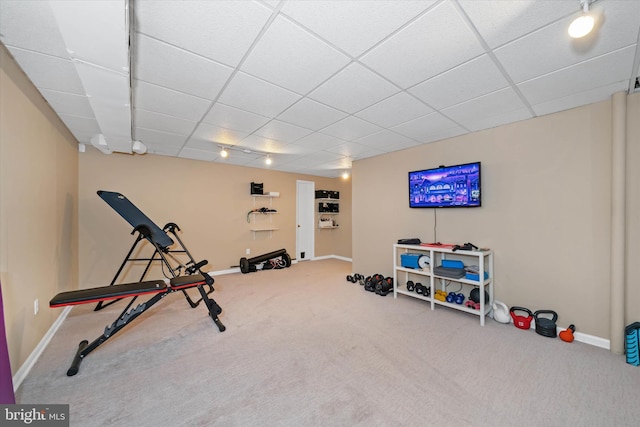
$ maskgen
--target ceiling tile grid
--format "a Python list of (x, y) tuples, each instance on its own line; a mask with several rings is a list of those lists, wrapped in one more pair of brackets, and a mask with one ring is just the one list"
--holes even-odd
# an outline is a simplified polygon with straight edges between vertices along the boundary
[[(0, 0), (0, 40), (81, 144), (102, 133), (119, 142), (116, 151), (130, 152), (131, 139), (143, 141), (149, 153), (337, 178), (354, 161), (608, 99), (614, 92), (632, 90), (640, 70), (640, 0), (597, 0), (589, 6), (597, 21), (594, 33), (578, 41), (567, 36), (568, 23), (582, 12), (579, 0), (405, 0), (289, 0), (219, 1), (197, 0), (115, 0), (108, 2), (88, 2)], [(233, 148), (227, 158), (219, 157), (220, 145)], [(272, 156), (273, 165), (264, 165), (267, 154)]]

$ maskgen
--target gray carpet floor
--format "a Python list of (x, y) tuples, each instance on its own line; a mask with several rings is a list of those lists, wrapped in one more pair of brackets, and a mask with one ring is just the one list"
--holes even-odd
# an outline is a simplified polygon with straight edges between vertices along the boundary
[(625, 358), (600, 348), (548, 338), (488, 319), (483, 328), (476, 316), (442, 307), (432, 311), (427, 303), (404, 296), (380, 297), (344, 279), (351, 271), (351, 263), (332, 259), (297, 263), (287, 269), (216, 276), (214, 299), (224, 308), (220, 318), (228, 329), (220, 334), (202, 306), (191, 310), (180, 293), (170, 295), (88, 356), (75, 377), (65, 376), (79, 340), (97, 338), (124, 306), (123, 301), (96, 313), (93, 305), (75, 306), (17, 392), (17, 403), (69, 403), (71, 426), (524, 426), (638, 426), (638, 394), (640, 390), (640, 369), (625, 363)]

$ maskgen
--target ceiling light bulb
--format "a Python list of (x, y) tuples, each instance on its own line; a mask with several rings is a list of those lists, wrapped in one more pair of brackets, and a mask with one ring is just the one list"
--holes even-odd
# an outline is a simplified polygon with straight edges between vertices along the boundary
[(267, 156), (265, 162), (267, 165), (271, 165), (272, 164), (272, 160), (270, 156)]
[(349, 177), (349, 173), (346, 171), (344, 171), (342, 175), (343, 180), (344, 179), (348, 179)]
[(580, 38), (585, 36), (590, 33), (594, 26), (595, 21), (593, 17), (589, 13), (589, 0), (583, 0), (582, 4), (583, 6), (583, 11), (582, 15), (575, 19), (570, 25), (568, 29), (568, 34), (573, 38)]
[(223, 147), (220, 153), (220, 155), (223, 159), (224, 158), (228, 157), (228, 151), (224, 148)]

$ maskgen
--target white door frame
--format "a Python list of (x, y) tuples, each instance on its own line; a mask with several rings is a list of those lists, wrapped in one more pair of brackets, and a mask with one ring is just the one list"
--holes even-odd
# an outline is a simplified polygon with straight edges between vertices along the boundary
[[(310, 181), (296, 180), (296, 260), (299, 261), (313, 259), (315, 255), (314, 251), (315, 245), (315, 215), (314, 211), (315, 189), (315, 182)], [(300, 252), (305, 252), (303, 259)]]

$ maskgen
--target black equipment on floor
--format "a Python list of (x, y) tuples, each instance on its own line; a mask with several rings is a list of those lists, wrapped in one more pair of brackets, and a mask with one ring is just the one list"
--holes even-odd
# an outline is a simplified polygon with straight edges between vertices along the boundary
[[(94, 310), (98, 311), (124, 298), (132, 298), (113, 324), (106, 327), (103, 335), (89, 344), (86, 340), (81, 342), (71, 367), (66, 374), (70, 376), (75, 375), (83, 358), (130, 322), (170, 293), (181, 291), (192, 309), (204, 301), (210, 316), (221, 333), (226, 329), (218, 317), (223, 309), (209, 296), (214, 290), (213, 285), (214, 279), (201, 269), (208, 263), (205, 259), (197, 263), (176, 233), (181, 229), (174, 223), (168, 223), (162, 230), (124, 196), (117, 192), (97, 191), (98, 195), (135, 228), (131, 234), (138, 233), (132, 246), (111, 282), (108, 286), (64, 292), (57, 295), (50, 301), (50, 307), (57, 307), (98, 302)], [(147, 262), (138, 282), (122, 284), (115, 283), (128, 262), (143, 261)], [(168, 284), (164, 280), (144, 280), (154, 262), (161, 262)], [(150, 258), (131, 257), (141, 241), (148, 241), (155, 250)], [(138, 297), (146, 294), (154, 294), (149, 300), (129, 310)], [(187, 289), (196, 287), (200, 297), (195, 301), (187, 294)], [(179, 244), (180, 249), (171, 249), (175, 242), (167, 233), (171, 234)]]
[(265, 264), (265, 268), (262, 269), (287, 268), (291, 266), (291, 258), (284, 248), (279, 250), (275, 251), (247, 259), (246, 257), (242, 257), (239, 262), (241, 272), (244, 274), (258, 271), (256, 264), (265, 263), (270, 260), (270, 264)]
[[(67, 376), (72, 376), (78, 373), (80, 364), (85, 357), (119, 331), (170, 293), (189, 288), (196, 287), (206, 302), (209, 314), (222, 333), (226, 328), (217, 317), (222, 311), (221, 307), (212, 299), (207, 297), (203, 286), (213, 284), (213, 278), (206, 273), (197, 274), (172, 278), (167, 285), (164, 280), (157, 280), (101, 287), (64, 292), (57, 295), (50, 301), (50, 307), (54, 308), (63, 306), (108, 301), (131, 297), (133, 298), (112, 324), (105, 327), (103, 334), (90, 343), (86, 340), (81, 341), (71, 365), (67, 372)], [(141, 295), (153, 295), (150, 299), (129, 310), (135, 300)]]
[[(556, 312), (552, 310), (538, 310), (534, 312), (533, 316), (535, 320), (535, 329), (538, 334), (547, 337), (553, 338), (557, 337), (557, 327), (556, 323), (558, 316)], [(543, 317), (540, 315), (551, 315), (551, 318)]]

